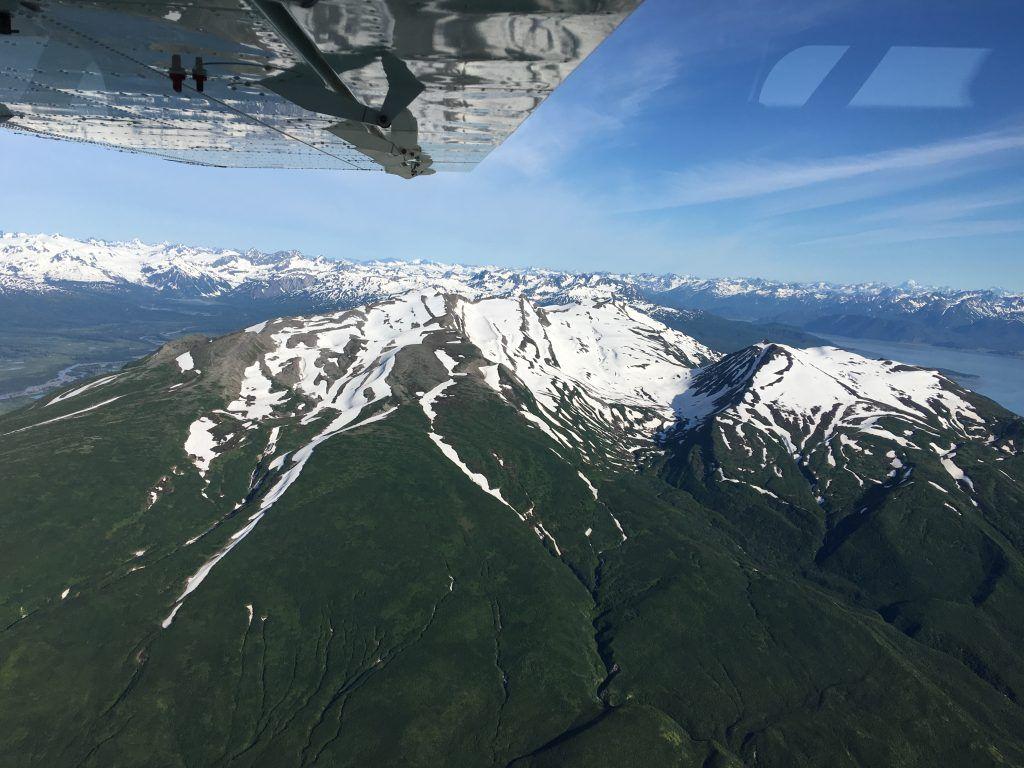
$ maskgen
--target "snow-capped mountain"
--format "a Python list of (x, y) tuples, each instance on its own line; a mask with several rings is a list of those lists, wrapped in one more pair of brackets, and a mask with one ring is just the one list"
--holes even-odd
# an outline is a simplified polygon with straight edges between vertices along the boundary
[(881, 419), (894, 418), (924, 428), (953, 430), (967, 439), (981, 421), (972, 405), (964, 397), (962, 389), (937, 372), (883, 360), (875, 360), (832, 347), (801, 349), (766, 343), (743, 350), (701, 370), (677, 404), (677, 411), (685, 427), (696, 426), (712, 416), (727, 425), (736, 425), (736, 434), (742, 441), (744, 428), (769, 435), (784, 445), (792, 456), (801, 460), (819, 449), (825, 450), (843, 428), (884, 437), (902, 446), (906, 440), (878, 426)]
[[(788, 764), (798, 743), (802, 763), (825, 766), (847, 751), (871, 766), (896, 764), (912, 749), (923, 765), (1020, 763), (1023, 716), (1014, 699), (1024, 680), (1018, 607), (1024, 603), (1024, 422), (936, 373), (842, 352), (758, 344), (724, 358), (626, 302), (598, 298), (545, 306), (521, 297), (478, 298), (419, 288), (351, 309), (264, 321), (222, 337), (181, 337), (129, 367), (45, 397), (0, 419), (3, 568), (0, 573), (0, 657), (17, 659), (0, 695), (0, 751), (10, 755), (31, 743), (33, 765), (136, 765), (594, 765), (612, 754), (616, 765)], [(922, 709), (945, 713), (941, 732), (907, 726)], [(210, 718), (209, 701), (227, 716)]]
[[(973, 396), (935, 371), (865, 358), (830, 346), (804, 350), (764, 343), (724, 357), (622, 301), (600, 300), (545, 306), (521, 298), (476, 299), (436, 290), (413, 290), (367, 306), (320, 315), (265, 321), (221, 339), (184, 341), (165, 346), (152, 361), (175, 372), (168, 396), (209, 383), (228, 395), (226, 405), (205, 408), (189, 425), (181, 448), (203, 483), (200, 495), (208, 500), (214, 470), (252, 449), (254, 435), (266, 435), (247, 489), (228, 515), (252, 505), (249, 522), (191, 576), (163, 625), (169, 626), (178, 610), (216, 564), (241, 542), (298, 478), (319, 445), (352, 429), (386, 420), (411, 407), (425, 419), (426, 435), (467, 480), (511, 510), (560, 556), (563, 545), (531, 505), (515, 504), (501, 480), (504, 459), (493, 451), (484, 461), (448, 431), (447, 401), (471, 396), (492, 398), (550, 441), (550, 450), (562, 460), (591, 472), (634, 472), (662, 451), (706, 436), (722, 454), (709, 462), (716, 483), (742, 485), (777, 500), (785, 493), (776, 487), (792, 474), (822, 503), (854, 478), (859, 486), (906, 481), (923, 454), (950, 474), (943, 492), (974, 491), (968, 472), (954, 462), (960, 442), (992, 447), (998, 429), (979, 412)], [(45, 400), (13, 435), (102, 408), (115, 408), (123, 373), (110, 375)], [(166, 475), (148, 491), (147, 509), (158, 503), (168, 485)], [(1020, 448), (1011, 437), (995, 447), (1014, 456)], [(873, 455), (876, 472), (855, 463)], [(188, 540), (189, 546), (212, 531), (211, 526)], [(578, 475), (592, 491), (592, 483), (581, 470)]]
[[(692, 445), (702, 443), (708, 482), (738, 484), (771, 498), (782, 498), (797, 484), (825, 509), (841, 510), (855, 499), (866, 501), (869, 490), (887, 491), (910, 480), (915, 468), (923, 468), (920, 480), (951, 499), (943, 501), (955, 512), (954, 499), (977, 506), (975, 486), (971, 479), (979, 464), (1006, 459), (986, 449), (994, 447), (1012, 457), (1024, 447), (1003, 434), (999, 422), (977, 397), (938, 372), (884, 360), (874, 360), (832, 347), (797, 349), (775, 344), (759, 344), (721, 359), (697, 371), (675, 404), (678, 423), (666, 441)], [(970, 458), (957, 459), (958, 452)]]

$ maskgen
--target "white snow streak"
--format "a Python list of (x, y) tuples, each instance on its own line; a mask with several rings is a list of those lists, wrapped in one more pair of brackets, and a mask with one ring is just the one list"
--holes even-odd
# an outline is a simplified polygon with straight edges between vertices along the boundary
[(596, 488), (586, 476), (582, 472), (578, 471), (577, 473), (580, 478), (586, 485), (592, 494), (594, 499), (597, 500), (598, 498), (598, 492)]
[(122, 374), (113, 374), (96, 380), (65, 393), (58, 395), (43, 406), (48, 407), (91, 390), (97, 387), (107, 384), (120, 376)]
[(119, 395), (91, 406), (82, 409), (74, 412), (8, 432), (2, 436), (6, 436), (49, 424), (76, 417), (80, 415), (104, 406), (121, 398), (123, 396)]

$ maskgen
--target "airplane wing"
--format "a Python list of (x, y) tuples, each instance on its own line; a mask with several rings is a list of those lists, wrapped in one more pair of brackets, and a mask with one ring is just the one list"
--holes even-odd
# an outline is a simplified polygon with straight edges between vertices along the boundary
[(440, 171), (470, 170), (503, 141), (643, 0), (127, 0), (0, 0), (0, 123), (7, 129), (61, 139), (93, 143), (189, 163), (214, 166), (384, 171), (408, 178)]

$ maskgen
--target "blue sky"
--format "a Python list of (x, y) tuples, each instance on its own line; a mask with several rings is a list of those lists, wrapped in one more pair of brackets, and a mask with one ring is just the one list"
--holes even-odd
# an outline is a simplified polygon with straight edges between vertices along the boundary
[(209, 169), (0, 131), (5, 184), (0, 185), (0, 229), (272, 250), (290, 248), (342, 258), (400, 258), (597, 270), (672, 272), (711, 276), (757, 276), (790, 280), (917, 282), (950, 286), (1024, 288), (1024, 58), (1018, 39), (1024, 16), (1018, 2), (906, 1), (900, 3), (649, 0), (501, 147), (471, 174), (443, 174), (409, 181), (368, 173)]

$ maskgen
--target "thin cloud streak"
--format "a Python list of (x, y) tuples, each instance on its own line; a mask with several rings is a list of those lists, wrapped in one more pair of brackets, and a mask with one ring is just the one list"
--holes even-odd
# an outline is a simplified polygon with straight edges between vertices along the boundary
[(863, 221), (940, 222), (945, 222), (956, 219), (963, 219), (989, 210), (1024, 204), (1024, 190), (1004, 190), (1000, 192), (981, 195), (964, 195), (944, 197), (892, 207), (887, 207), (862, 217)]
[[(884, 200), (886, 208), (925, 188), (942, 188), (973, 174), (990, 170), (998, 165), (994, 156), (969, 163), (948, 164), (922, 169), (916, 169), (911, 173), (881, 173), (845, 179), (840, 183), (820, 184), (761, 197), (756, 200), (754, 215), (761, 219), (808, 214), (860, 203), (880, 203)], [(838, 212), (830, 212), (826, 215), (836, 216)]]
[(620, 208), (624, 212), (636, 213), (752, 198), (878, 174), (899, 173), (962, 163), (1001, 153), (1024, 150), (1024, 132), (981, 134), (956, 140), (875, 153), (867, 155), (804, 163), (768, 163), (746, 162), (709, 166), (671, 175), (658, 191), (644, 193), (641, 199), (634, 198)]
[(943, 223), (939, 222), (931, 223), (927, 227), (909, 228), (902, 226), (887, 227), (846, 234), (823, 237), (794, 243), (798, 246), (871, 246), (972, 237), (1012, 234), (1024, 232), (1024, 219), (1009, 219), (1005, 220), (981, 220)]

